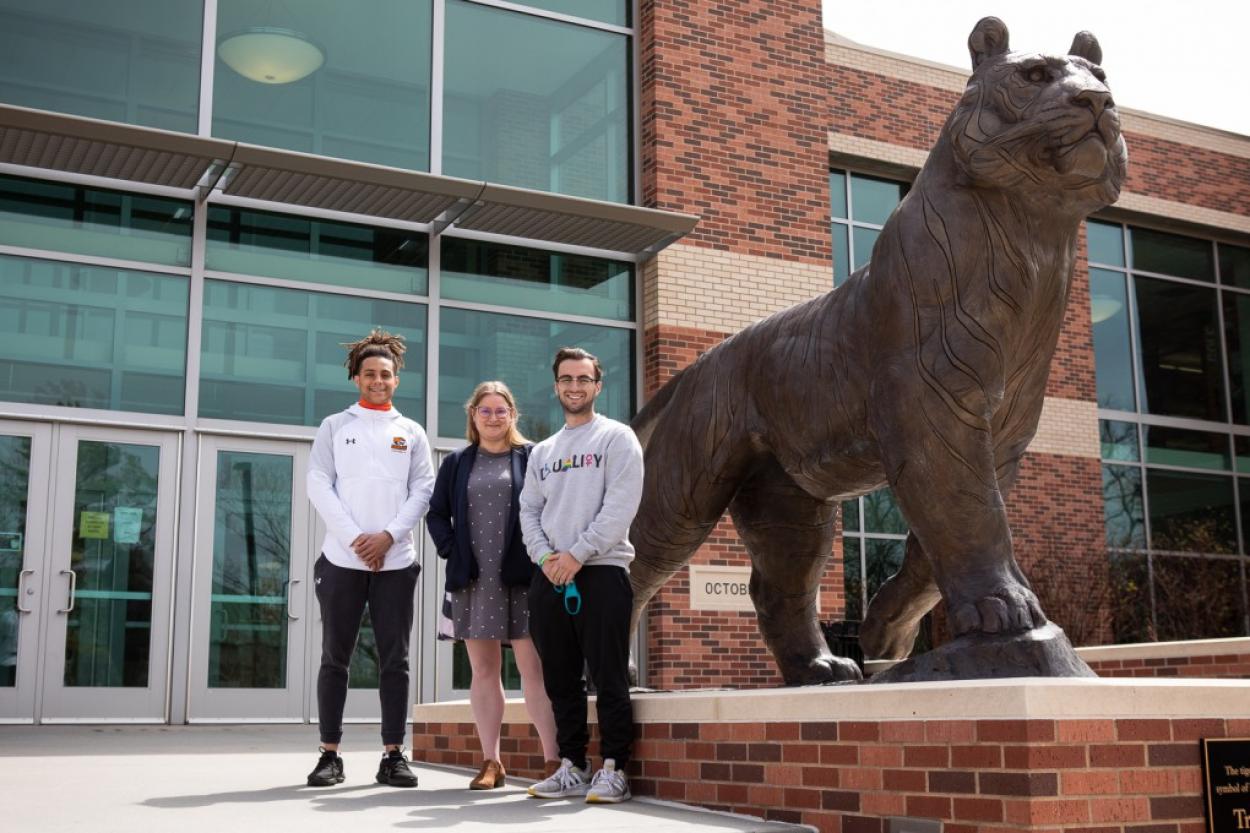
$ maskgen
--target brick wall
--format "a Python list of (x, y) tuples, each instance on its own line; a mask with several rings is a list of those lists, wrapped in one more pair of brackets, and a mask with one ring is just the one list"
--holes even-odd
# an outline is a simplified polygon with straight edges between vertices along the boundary
[(1208, 656), (1193, 656), (1123, 659), (1089, 660), (1088, 664), (1100, 677), (1149, 677), (1156, 678), (1177, 677), (1243, 679), (1250, 679), (1250, 650), (1239, 653), (1220, 654)]
[(696, 0), (642, 0), (639, 19), (641, 132), (644, 205), (699, 214), (701, 221), (686, 243), (810, 263), (827, 263), (830, 259), (824, 106), (826, 101), (824, 39), (819, 3), (809, 0), (781, 0), (764, 5), (747, 0), (706, 3)]
[[(1201, 833), (1203, 829), (1199, 738), (1250, 737), (1250, 684), (1239, 682), (1092, 681), (1051, 683), (998, 681), (987, 684), (916, 684), (697, 695), (645, 695), (634, 698), (638, 737), (629, 771), (633, 793), (816, 827), (830, 833), (887, 833), (892, 818), (928, 819), (941, 822), (946, 833), (1029, 831), (1053, 833)], [(413, 753), (416, 760), (476, 768), (479, 754), (467, 704), (432, 704), (414, 709)], [(505, 768), (522, 777), (539, 777), (542, 760), (537, 741), (519, 702), (509, 704), (502, 748)]]
[(1250, 637), (1111, 645), (1085, 648), (1079, 651), (1090, 667), (1103, 677), (1151, 677), (1174, 678), (1187, 677), (1245, 679), (1250, 678)]

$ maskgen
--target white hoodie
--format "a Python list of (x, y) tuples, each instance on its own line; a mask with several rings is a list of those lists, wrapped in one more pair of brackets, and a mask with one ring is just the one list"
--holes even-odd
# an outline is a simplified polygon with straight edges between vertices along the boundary
[(369, 569), (349, 545), (361, 534), (388, 531), (395, 542), (387, 553), (382, 570), (405, 569), (417, 560), (412, 532), (427, 511), (435, 477), (428, 440), (422, 427), (393, 408), (386, 411), (370, 410), (356, 404), (325, 419), (319, 427), (312, 448), (307, 479), (308, 495), (328, 529), (322, 551), (330, 562), (340, 567), (364, 570)]

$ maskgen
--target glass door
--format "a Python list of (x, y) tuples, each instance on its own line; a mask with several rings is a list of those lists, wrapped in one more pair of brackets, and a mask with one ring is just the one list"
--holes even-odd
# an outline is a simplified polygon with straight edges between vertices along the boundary
[(116, 430), (81, 426), (60, 426), (57, 430), (57, 458), (50, 516), (52, 544), (45, 585), (48, 589), (42, 615), (46, 631), (45, 664), (41, 709), (44, 722), (106, 720), (165, 722), (167, 704), (171, 589), (174, 557), (175, 501), (178, 468), (177, 435), (156, 432)]
[(51, 426), (29, 423), (0, 421), (0, 722), (32, 723), (35, 716), (35, 698), (39, 653), (38, 649), (39, 621), (44, 611), (47, 595), (43, 585), (47, 576), (45, 539), (46, 515), (29, 509), (47, 505), (51, 455)]
[(309, 507), (304, 483), (309, 446), (300, 443), (203, 436), (200, 445), (200, 492), (197, 510), (197, 551), (194, 599), (191, 696), (189, 714), (190, 720), (303, 721), (305, 713), (306, 650), (311, 599), (311, 545), (309, 541)]

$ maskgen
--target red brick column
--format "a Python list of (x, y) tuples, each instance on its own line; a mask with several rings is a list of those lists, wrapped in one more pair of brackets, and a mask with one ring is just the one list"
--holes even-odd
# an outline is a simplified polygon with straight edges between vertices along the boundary
[[(700, 215), (699, 226), (674, 249), (700, 250), (705, 258), (697, 265), (668, 253), (645, 271), (644, 395), (649, 397), (675, 373), (739, 327), (776, 310), (774, 296), (788, 299), (780, 307), (817, 294), (832, 285), (822, 281), (831, 261), (825, 108), (828, 94), (820, 4), (814, 0), (769, 3), (766, 8), (747, 0), (711, 4), (692, 0), (642, 0), (639, 24), (643, 203)], [(691, 610), (687, 573), (683, 570), (661, 589), (648, 607), (648, 686), (665, 688), (778, 685), (781, 679), (759, 636), (754, 613)], [(698, 565), (744, 567), (750, 562), (729, 520), (724, 518), (691, 563)], [(799, 266), (818, 275), (813, 289), (796, 296), (786, 271)], [(719, 291), (704, 282), (709, 262), (723, 277)], [(773, 293), (761, 285), (764, 280), (789, 289)], [(693, 297), (689, 305), (672, 303), (674, 297)], [(840, 591), (840, 571), (828, 581)]]

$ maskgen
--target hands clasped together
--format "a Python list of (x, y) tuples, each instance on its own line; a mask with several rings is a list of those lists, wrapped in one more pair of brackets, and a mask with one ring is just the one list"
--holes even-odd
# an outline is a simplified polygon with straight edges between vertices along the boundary
[(350, 545), (352, 550), (371, 571), (376, 572), (380, 571), (385, 561), (387, 553), (395, 542), (390, 533), (386, 531), (375, 533), (363, 533), (355, 538)]
[(558, 587), (568, 584), (582, 567), (582, 563), (577, 560), (569, 551), (559, 551), (547, 558), (542, 565), (542, 570), (544, 574), (552, 584)]

